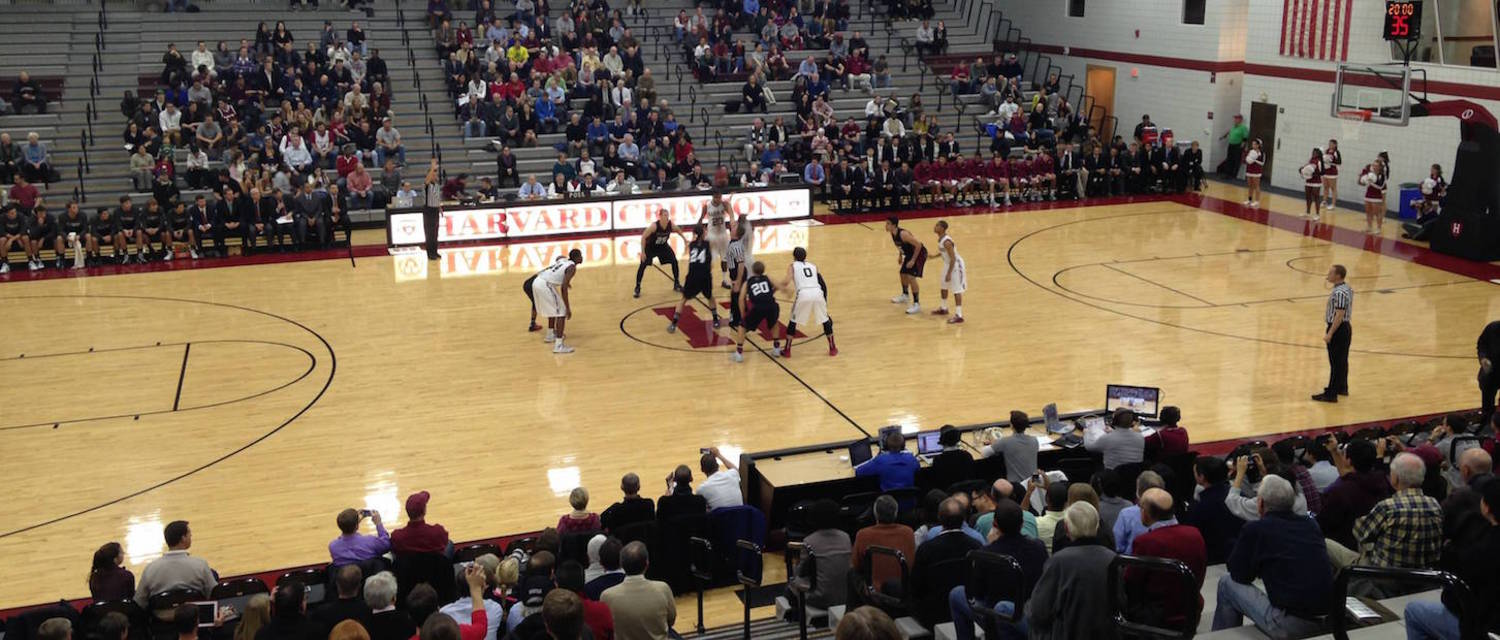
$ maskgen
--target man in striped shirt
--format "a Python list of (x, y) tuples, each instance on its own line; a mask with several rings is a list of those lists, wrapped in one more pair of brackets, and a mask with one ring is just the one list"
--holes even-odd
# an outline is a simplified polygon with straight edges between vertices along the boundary
[(1336, 403), (1339, 395), (1348, 395), (1348, 357), (1352, 335), (1351, 323), (1353, 293), (1346, 281), (1347, 271), (1344, 265), (1336, 264), (1331, 266), (1326, 279), (1333, 287), (1326, 305), (1325, 314), (1326, 329), (1323, 338), (1327, 348), (1330, 365), (1329, 383), (1322, 393), (1311, 396), (1314, 401)]

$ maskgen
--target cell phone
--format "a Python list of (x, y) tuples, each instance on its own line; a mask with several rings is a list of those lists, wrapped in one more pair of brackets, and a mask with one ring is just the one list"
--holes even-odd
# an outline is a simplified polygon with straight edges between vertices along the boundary
[(367, 518), (372, 516), (374, 512), (370, 509), (362, 509), (358, 511), (361, 518)]
[(705, 455), (711, 453), (711, 449), (707, 447), (700, 447), (699, 449), (700, 455)]
[(194, 602), (198, 615), (198, 627), (212, 627), (216, 625), (218, 614), (218, 603), (214, 601), (206, 601), (204, 602)]

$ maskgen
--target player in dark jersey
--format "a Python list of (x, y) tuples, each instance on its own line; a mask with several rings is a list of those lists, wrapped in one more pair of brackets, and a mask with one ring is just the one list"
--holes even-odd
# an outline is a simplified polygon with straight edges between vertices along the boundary
[(8, 204), (0, 212), (0, 275), (10, 271), (9, 254), (17, 248), (29, 256), (29, 240), (26, 217), (22, 215), (14, 204)]
[(145, 250), (140, 260), (145, 263), (145, 256), (153, 255), (152, 242), (157, 240), (162, 244), (163, 255), (169, 255), (171, 245), (170, 234), (167, 224), (166, 214), (162, 210), (157, 201), (153, 198), (147, 201), (146, 209), (141, 216), (139, 222), (140, 233)]
[(89, 225), (89, 232), (86, 238), (86, 247), (90, 262), (96, 266), (102, 263), (101, 250), (104, 246), (111, 246), (115, 256), (124, 256), (126, 247), (124, 236), (120, 231), (117, 218), (109, 207), (99, 207)]
[(643, 231), (641, 260), (636, 276), (634, 297), (639, 298), (643, 274), (654, 259), (660, 264), (671, 264), (674, 285), (673, 291), (681, 291), (679, 269), (675, 253), (670, 244), (670, 235), (675, 232), (686, 241), (686, 236), (676, 224), (672, 222), (667, 209), (660, 209), (656, 220)]
[[(120, 204), (115, 213), (121, 238), (120, 245), (128, 241), (134, 244), (135, 261), (142, 263), (146, 262), (143, 248), (145, 241), (140, 226), (141, 210), (135, 207), (132, 200), (127, 196), (121, 196)], [(125, 264), (129, 259), (129, 251), (118, 251), (116, 256), (118, 264)]]
[(695, 236), (688, 246), (688, 272), (682, 291), (682, 298), (677, 304), (672, 320), (667, 329), (668, 333), (675, 333), (684, 306), (696, 296), (701, 295), (707, 300), (712, 316), (712, 326), (716, 329), (720, 327), (721, 320), (717, 310), (718, 306), (713, 299), (713, 288), (712, 275), (713, 251), (705, 229), (701, 225), (695, 228)]
[(169, 261), (173, 258), (173, 249), (177, 243), (185, 243), (192, 259), (199, 259), (193, 216), (188, 210), (186, 203), (179, 200), (174, 202), (172, 210), (168, 216), (168, 238), (163, 259)]
[(66, 206), (64, 213), (58, 219), (58, 233), (54, 241), (53, 247), (56, 254), (56, 268), (63, 269), (66, 265), (66, 257), (70, 251), (82, 251), (89, 231), (89, 218), (83, 214), (78, 203), (70, 201)]
[(919, 295), (919, 280), (922, 276), (927, 254), (925, 246), (915, 235), (899, 227), (899, 218), (893, 216), (888, 218), (885, 227), (899, 251), (900, 276), (904, 294), (893, 298), (891, 302), (899, 304), (907, 302), (908, 298), (905, 292), (909, 290), (911, 304), (906, 310), (906, 314), (915, 314), (920, 312)]
[(780, 350), (780, 341), (774, 337), (774, 332), (780, 317), (780, 308), (775, 296), (778, 287), (765, 275), (765, 264), (757, 260), (750, 269), (754, 274), (744, 281), (744, 294), (738, 302), (745, 321), (738, 327), (736, 338), (736, 352), (730, 357), (736, 362), (743, 362), (743, 346), (747, 332), (756, 331), (764, 324), (767, 332), (773, 335), (773, 353)]
[(45, 265), (40, 258), (40, 250), (45, 247), (52, 247), (57, 237), (56, 221), (48, 212), (44, 205), (38, 204), (33, 208), (33, 213), (28, 222), (28, 263), (30, 271), (35, 271), (43, 269)]

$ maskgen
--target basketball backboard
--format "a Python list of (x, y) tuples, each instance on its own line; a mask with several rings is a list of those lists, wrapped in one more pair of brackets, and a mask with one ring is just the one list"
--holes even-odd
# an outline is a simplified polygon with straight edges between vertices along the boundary
[[(1416, 85), (1425, 95), (1425, 69), (1414, 69), (1402, 63), (1343, 63), (1338, 66), (1330, 115), (1345, 120), (1359, 119), (1365, 122), (1395, 126), (1406, 126), (1410, 116), (1410, 105), (1413, 99), (1424, 100), (1426, 95), (1414, 99), (1411, 88)], [(1419, 78), (1414, 82), (1414, 71)]]

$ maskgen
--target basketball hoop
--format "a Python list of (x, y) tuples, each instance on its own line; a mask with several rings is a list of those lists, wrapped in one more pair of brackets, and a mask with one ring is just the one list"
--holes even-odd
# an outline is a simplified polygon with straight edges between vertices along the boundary
[(1360, 139), (1360, 132), (1364, 124), (1368, 123), (1373, 115), (1373, 111), (1366, 109), (1342, 109), (1335, 112), (1341, 123), (1342, 133), (1342, 139), (1356, 141)]

